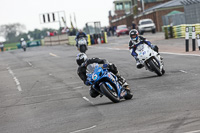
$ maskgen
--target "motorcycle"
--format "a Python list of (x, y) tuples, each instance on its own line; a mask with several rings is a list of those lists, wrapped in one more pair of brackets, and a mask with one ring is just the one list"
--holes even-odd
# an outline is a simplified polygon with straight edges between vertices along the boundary
[(83, 38), (78, 39), (78, 49), (80, 52), (85, 53), (87, 49), (87, 43), (86, 39), (82, 37)]
[(148, 70), (152, 72), (154, 72), (159, 76), (160, 76), (164, 75), (165, 71), (164, 67), (164, 63), (159, 54), (147, 45), (145, 44), (142, 44), (138, 45), (135, 51), (136, 52), (138, 56), (137, 56), (141, 65), (143, 66)]
[(108, 98), (113, 102), (116, 103), (120, 102), (120, 100), (124, 98), (124, 99), (128, 100), (132, 98), (133, 95), (132, 95), (130, 91), (125, 90), (125, 88), (124, 88), (119, 84), (118, 79), (112, 72), (110, 72), (105, 68), (100, 67), (99, 64), (95, 63), (94, 63), (87, 66), (87, 81), (89, 81), (92, 86), (96, 91), (100, 93), (100, 96), (106, 95), (105, 96)]
[(23, 50), (26, 51), (26, 45), (22, 45)]

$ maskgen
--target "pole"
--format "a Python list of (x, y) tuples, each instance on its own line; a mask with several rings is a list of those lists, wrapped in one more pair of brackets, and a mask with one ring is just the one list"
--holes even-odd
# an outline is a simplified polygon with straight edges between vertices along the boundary
[(193, 51), (196, 51), (196, 39), (195, 26), (193, 26), (192, 29), (192, 45)]
[(144, 13), (144, 0), (142, 0), (142, 10)]
[(200, 51), (200, 34), (197, 34), (197, 41), (199, 49)]
[(189, 50), (189, 27), (186, 27), (185, 40), (185, 42), (186, 52), (190, 51)]

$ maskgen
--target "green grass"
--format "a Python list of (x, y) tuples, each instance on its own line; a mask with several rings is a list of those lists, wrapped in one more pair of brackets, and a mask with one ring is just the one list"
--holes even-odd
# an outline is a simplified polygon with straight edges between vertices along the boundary
[(4, 44), (4, 48), (7, 49), (17, 49), (17, 44), (19, 43), (10, 43), (8, 44)]
[[(16, 42), (14, 43), (10, 43), (4, 44), (4, 49), (7, 50), (11, 50), (18, 49), (17, 44), (21, 43), (20, 42)], [(39, 40), (32, 40), (35, 41), (41, 41)]]

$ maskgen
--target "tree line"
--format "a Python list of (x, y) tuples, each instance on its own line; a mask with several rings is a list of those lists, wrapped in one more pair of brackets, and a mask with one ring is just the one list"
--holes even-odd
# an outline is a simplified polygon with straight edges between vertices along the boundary
[(23, 32), (27, 29), (26, 28), (25, 25), (19, 23), (16, 23), (12, 24), (8, 24), (0, 25), (0, 35), (4, 37), (6, 39), (6, 43), (20, 42), (20, 38), (24, 38), (26, 40), (34, 39), (33, 40), (41, 39), (47, 35), (47, 31), (52, 32), (57, 30), (50, 28), (45, 28), (41, 30), (39, 29), (35, 29), (32, 31), (28, 31), (28, 33)]

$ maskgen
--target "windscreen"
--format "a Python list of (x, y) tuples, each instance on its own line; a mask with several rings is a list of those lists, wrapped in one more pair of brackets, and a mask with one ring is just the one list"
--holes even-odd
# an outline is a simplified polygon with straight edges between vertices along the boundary
[(152, 21), (145, 21), (141, 22), (141, 25), (150, 24), (152, 24)]
[(120, 29), (124, 29), (128, 28), (124, 25), (125, 26), (119, 26), (117, 27), (118, 31)]
[(95, 68), (95, 66), (99, 66), (98, 65), (97, 63), (92, 63), (94, 64), (89, 64), (87, 67), (87, 73), (92, 74), (94, 72)]

